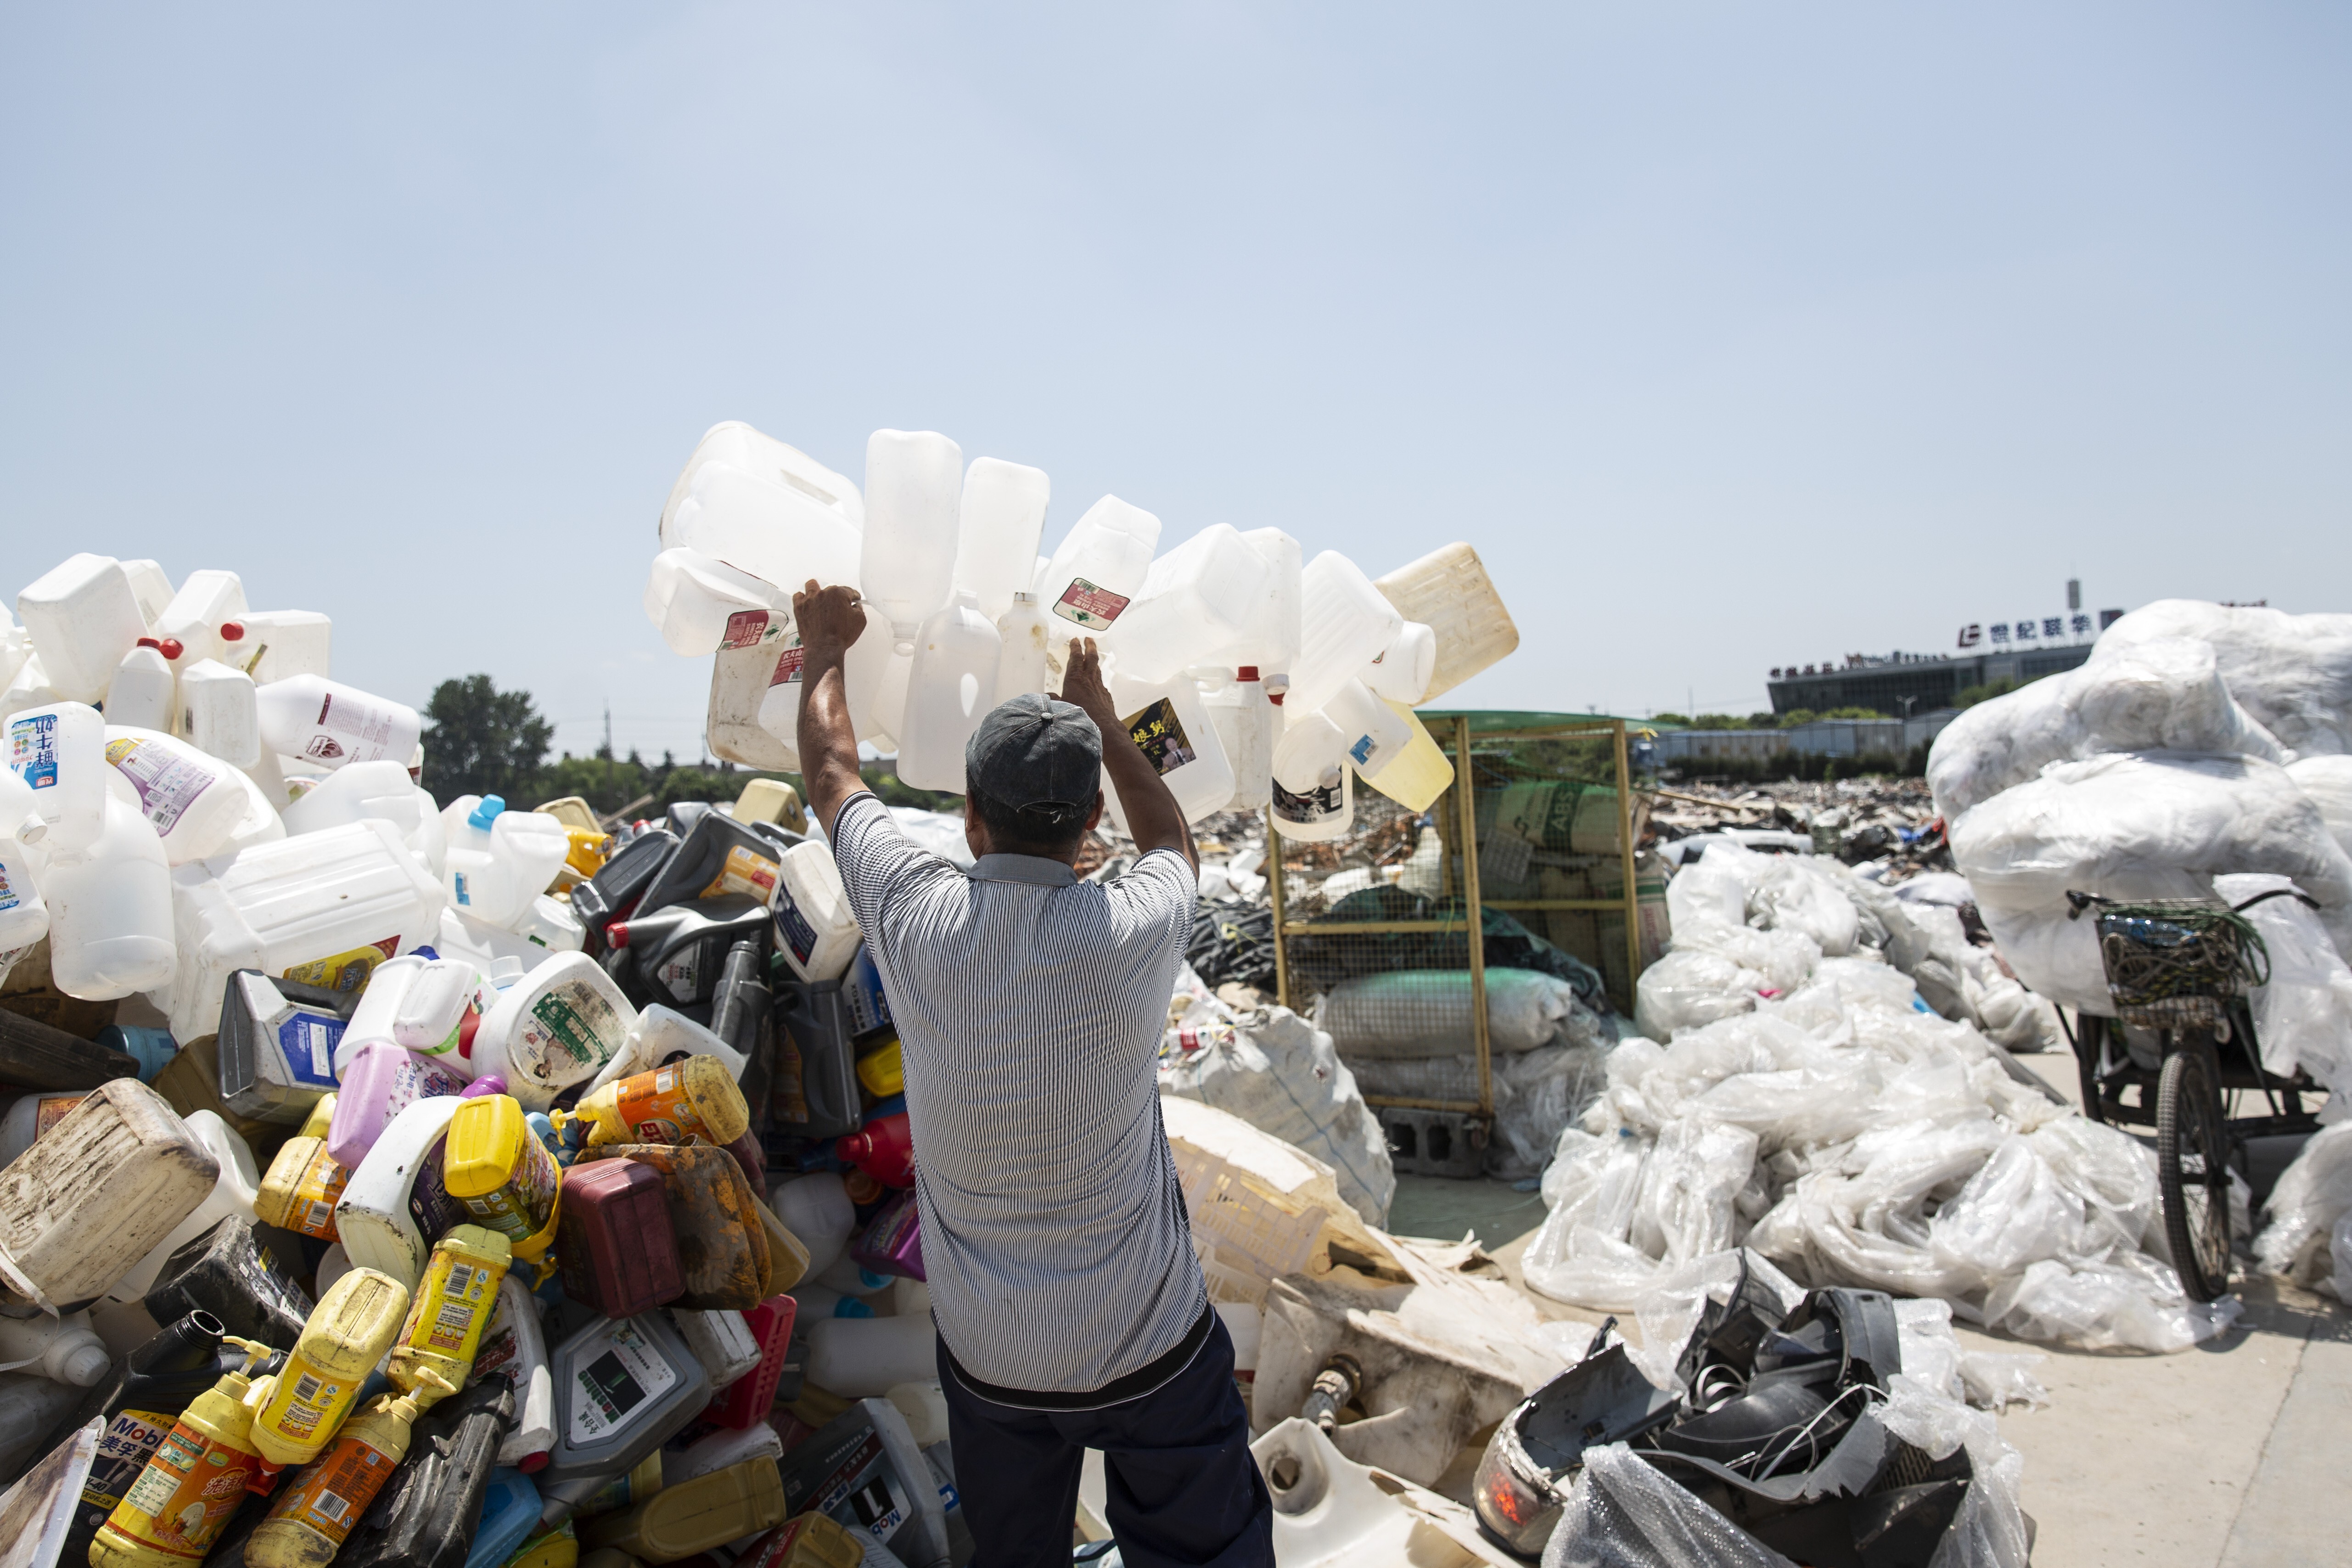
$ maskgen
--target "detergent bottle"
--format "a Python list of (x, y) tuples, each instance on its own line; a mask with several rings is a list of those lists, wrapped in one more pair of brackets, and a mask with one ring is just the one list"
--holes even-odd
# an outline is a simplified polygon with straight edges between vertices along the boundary
[(923, 621), (913, 653), (907, 702), (898, 731), (898, 775), (912, 786), (961, 794), (965, 787), (964, 757), (966, 743), (990, 710), (989, 700), (995, 689), (1002, 643), (992, 618), (983, 615), (970, 590), (958, 590), (953, 600)]
[(144, 637), (122, 659), (110, 679), (104, 703), (104, 714), (110, 725), (137, 726), (150, 731), (171, 731), (178, 727), (178, 688), (173, 665), (163, 654), (158, 639)]
[(447, 1193), (480, 1226), (497, 1233), (516, 1258), (534, 1264), (545, 1256), (556, 1235), (562, 1173), (551, 1152), (530, 1128), (518, 1100), (501, 1094), (468, 1099), (460, 1103), (447, 1131), (441, 1179)]
[(356, 1169), (395, 1116), (420, 1100), (457, 1095), (467, 1085), (467, 1078), (451, 1068), (384, 1040), (363, 1043), (352, 1054), (344, 1069), (328, 1138), (329, 1152), (348, 1169)]
[(742, 1136), (749, 1127), (749, 1110), (732, 1074), (719, 1058), (707, 1054), (610, 1083), (581, 1100), (577, 1117), (593, 1124), (586, 1144), (592, 1148), (622, 1143), (677, 1143), (693, 1135), (722, 1146)]
[(547, 1110), (562, 1090), (589, 1081), (620, 1049), (637, 1013), (606, 973), (585, 952), (566, 952), (545, 960), (501, 993), (476, 1032), (472, 1068), (477, 1075), (497, 1073), (525, 1110)]
[(292, 1476), (248, 1541), (245, 1555), (250, 1568), (320, 1568), (331, 1561), (408, 1453), (414, 1424), (428, 1403), (456, 1391), (428, 1370), (422, 1373), (423, 1392), (377, 1396), (363, 1413), (345, 1423), (331, 1448)]
[(351, 1168), (327, 1151), (327, 1124), (334, 1114), (334, 1096), (324, 1096), (313, 1108), (300, 1132), (281, 1143), (254, 1197), (254, 1216), (263, 1223), (329, 1242), (335, 1240), (334, 1206), (343, 1201), (343, 1188), (351, 1184)]
[(414, 1393), (432, 1380), (454, 1388), (469, 1376), (484, 1328), (496, 1309), (499, 1286), (508, 1272), (511, 1256), (506, 1237), (479, 1226), (457, 1226), (436, 1242), (390, 1358), (388, 1373), (394, 1386)]
[[(786, 850), (782, 857), (777, 890), (772, 904), (776, 928), (776, 945), (793, 974), (803, 981), (819, 982), (836, 978), (846, 969), (861, 937), (829, 846), (811, 840)], [(956, 768), (961, 778), (961, 751)]]
[(534, 812), (509, 812), (501, 796), (461, 795), (440, 815), (446, 841), (444, 879), (453, 906), (493, 926), (513, 927), (556, 877), (571, 853), (570, 837), (556, 818)]
[(413, 708), (316, 675), (303, 674), (262, 685), (256, 695), (262, 743), (277, 755), (300, 758), (332, 770), (357, 762), (389, 760), (405, 763), (419, 744), (422, 720)]
[(242, 829), (254, 805), (255, 787), (235, 767), (175, 737), (148, 730), (109, 725), (104, 756), (131, 787), (139, 808), (164, 847), (169, 862), (176, 867), (231, 848), (231, 840)]
[(927, 1279), (922, 1258), (919, 1213), (915, 1193), (908, 1188), (892, 1194), (849, 1249), (849, 1257), (866, 1270), (922, 1281)]
[(47, 680), (61, 696), (84, 703), (100, 700), (113, 670), (148, 628), (129, 574), (116, 559), (81, 552), (68, 558), (20, 592), (15, 605), (42, 661)]
[[(421, 1280), (431, 1244), (447, 1226), (463, 1222), (466, 1213), (442, 1184), (441, 1165), (445, 1134), (461, 1100), (452, 1094), (420, 1100), (396, 1116), (351, 1175), (334, 1217), (339, 1238), (353, 1263), (383, 1272), (410, 1287)], [(417, 1221), (420, 1211), (434, 1224), (429, 1237)]]
[(173, 1321), (120, 1360), (109, 1378), (86, 1391), (81, 1399), (42, 1435), (38, 1451), (47, 1452), (71, 1432), (94, 1419), (103, 1423), (98, 1450), (83, 1482), (81, 1501), (61, 1562), (86, 1563), (89, 1544), (192, 1401), (247, 1362), (243, 1350), (224, 1350), (225, 1330), (211, 1315), (197, 1311)]
[(103, 1343), (90, 1327), (88, 1312), (74, 1312), (60, 1318), (41, 1317), (28, 1320), (0, 1318), (0, 1360), (20, 1369), (79, 1389), (95, 1385), (107, 1377), (112, 1362)]
[(234, 1342), (246, 1352), (245, 1370), (223, 1374), (210, 1390), (196, 1395), (181, 1414), (95, 1536), (88, 1556), (92, 1568), (173, 1568), (202, 1560), (243, 1502), (247, 1485), (264, 1461), (252, 1436), (253, 1413), (244, 1400), (253, 1385), (251, 1372), (270, 1351), (254, 1342)]
[[(699, 1055), (714, 1056), (739, 1079), (750, 1061), (718, 1033), (671, 1007), (656, 1003), (641, 1011), (619, 1051), (587, 1086), (591, 1095), (617, 1081)], [(747, 942), (738, 946), (756, 946)]]
[(835, 1156), (890, 1187), (905, 1188), (913, 1186), (914, 1153), (907, 1112), (901, 1110), (870, 1120), (860, 1131), (835, 1141)]
[(372, 1268), (355, 1268), (326, 1292), (252, 1423), (254, 1447), (270, 1464), (283, 1466), (307, 1463), (324, 1448), (358, 1399), (361, 1385), (399, 1335), (411, 1295), (399, 1280)]
[(497, 1002), (498, 987), (468, 960), (436, 956), (425, 961), (399, 998), (389, 1027), (393, 1042), (419, 1054), (458, 1065), (470, 1072), (472, 1041), (482, 1018)]

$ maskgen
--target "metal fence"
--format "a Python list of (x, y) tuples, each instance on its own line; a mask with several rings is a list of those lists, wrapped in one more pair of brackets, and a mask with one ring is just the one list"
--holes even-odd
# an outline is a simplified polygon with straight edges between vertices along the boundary
[(1323, 998), (1332, 1011), (1347, 1010), (1356, 1031), (1414, 1056), (1431, 1040), (1458, 1040), (1452, 1052), (1475, 1056), (1475, 1084), (1433, 1084), (1430, 1094), (1367, 1096), (1370, 1103), (1492, 1117), (1494, 1103), (1487, 968), (1558, 965), (1558, 948), (1599, 972), (1612, 1004), (1630, 1016), (1635, 982), (1663, 928), (1663, 887), (1637, 879), (1634, 848), (1644, 810), (1631, 790), (1625, 721), (1501, 712), (1423, 712), (1419, 716), (1454, 765), (1454, 783), (1426, 812), (1415, 813), (1367, 789), (1360, 792), (1351, 832), (1328, 843), (1268, 837), (1278, 992), (1284, 1005), (1307, 1012)]

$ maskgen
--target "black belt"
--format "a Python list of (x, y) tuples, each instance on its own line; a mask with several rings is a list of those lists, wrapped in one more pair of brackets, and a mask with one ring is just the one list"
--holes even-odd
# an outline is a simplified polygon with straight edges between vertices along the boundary
[(1065, 1412), (1091, 1411), (1130, 1401), (1157, 1391), (1187, 1369), (1206, 1343), (1218, 1317), (1213, 1304), (1204, 1304), (1203, 1310), (1175, 1346), (1142, 1367), (1097, 1389), (1076, 1393), (1022, 1390), (989, 1384), (971, 1375), (956, 1358), (943, 1335), (939, 1341), (941, 1354), (955, 1380), (976, 1397), (1015, 1409)]

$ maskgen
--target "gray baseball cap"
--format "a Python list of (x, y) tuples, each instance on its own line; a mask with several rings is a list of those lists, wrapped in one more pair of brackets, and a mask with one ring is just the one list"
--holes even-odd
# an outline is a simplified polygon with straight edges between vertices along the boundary
[(1096, 723), (1077, 706), (1040, 694), (1029, 693), (1013, 698), (987, 714), (966, 744), (967, 788), (1012, 807), (1057, 818), (1073, 810), (1081, 815), (1090, 809), (1101, 786), (1101, 738)]

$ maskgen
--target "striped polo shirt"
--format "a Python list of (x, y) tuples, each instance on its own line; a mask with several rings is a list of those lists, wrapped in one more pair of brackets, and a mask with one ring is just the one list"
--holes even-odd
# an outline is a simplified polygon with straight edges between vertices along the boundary
[(841, 807), (830, 837), (850, 903), (886, 989), (901, 1044), (928, 1281), (938, 1329), (958, 1368), (999, 1389), (1072, 1395), (1102, 1389), (1175, 1352), (1205, 1314), (1207, 1295), (1160, 1111), (1156, 1057), (1197, 893), (1193, 870), (1178, 852), (1152, 851), (1115, 882), (1086, 882), (1060, 861), (1019, 855), (983, 856), (970, 872), (912, 844), (875, 795), (861, 792)]

